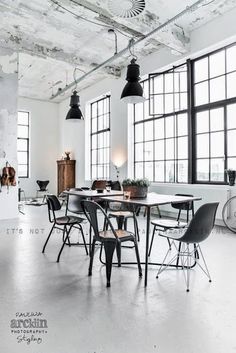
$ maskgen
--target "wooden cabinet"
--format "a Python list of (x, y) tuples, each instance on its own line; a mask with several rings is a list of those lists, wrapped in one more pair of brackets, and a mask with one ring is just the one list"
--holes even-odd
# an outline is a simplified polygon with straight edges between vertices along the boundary
[(57, 185), (58, 195), (63, 191), (67, 189), (68, 188), (74, 188), (75, 186), (75, 165), (76, 161), (74, 160), (61, 160), (57, 161), (57, 181), (58, 179)]

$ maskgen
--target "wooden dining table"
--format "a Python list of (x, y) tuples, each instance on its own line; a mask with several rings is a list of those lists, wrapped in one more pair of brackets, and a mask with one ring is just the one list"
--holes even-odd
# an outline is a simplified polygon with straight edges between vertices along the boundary
[(145, 259), (145, 274), (144, 283), (145, 287), (147, 286), (148, 276), (148, 265), (150, 264), (148, 260), (149, 239), (150, 225), (150, 220), (151, 208), (155, 206), (165, 205), (173, 203), (183, 203), (189, 201), (196, 201), (202, 199), (199, 197), (180, 196), (172, 195), (168, 195), (151, 192), (152, 193), (148, 193), (146, 198), (138, 199), (134, 198), (130, 199), (125, 199), (124, 196), (111, 195), (107, 196), (104, 195), (104, 200), (107, 200), (109, 202), (119, 202), (135, 206), (142, 206), (146, 207), (146, 236)]

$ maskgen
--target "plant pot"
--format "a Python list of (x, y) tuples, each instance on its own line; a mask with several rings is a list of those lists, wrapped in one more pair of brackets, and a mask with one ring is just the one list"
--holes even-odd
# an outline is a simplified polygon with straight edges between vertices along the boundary
[(228, 178), (229, 184), (230, 186), (234, 186), (235, 185), (236, 171), (232, 170), (233, 171), (227, 171)]
[(146, 198), (147, 196), (148, 187), (144, 186), (123, 186), (123, 191), (129, 191), (130, 193), (130, 198)]

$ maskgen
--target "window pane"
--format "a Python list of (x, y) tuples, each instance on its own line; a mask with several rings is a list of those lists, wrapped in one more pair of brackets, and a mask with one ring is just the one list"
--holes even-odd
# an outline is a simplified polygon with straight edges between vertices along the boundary
[(171, 182), (171, 183), (175, 181), (174, 170), (174, 161), (167, 161), (166, 164), (166, 182)]
[(236, 158), (228, 158), (228, 169), (231, 169), (236, 170)]
[(154, 105), (153, 114), (158, 115), (163, 115), (164, 113), (164, 96), (162, 95), (157, 95), (155, 96), (154, 97)]
[(145, 143), (144, 146), (144, 157), (146, 161), (152, 161), (153, 159), (153, 142), (147, 142), (149, 143)]
[(145, 163), (145, 176), (148, 180), (153, 181), (153, 163)]
[(187, 137), (180, 137), (182, 138), (178, 138), (178, 159), (184, 159), (188, 158), (188, 141)]
[(92, 164), (96, 164), (97, 162), (97, 150), (93, 150), (92, 153)]
[(204, 111), (196, 114), (196, 129), (197, 133), (208, 132), (209, 130), (209, 111)]
[(218, 109), (212, 109), (210, 112), (210, 129), (211, 131), (215, 131), (224, 130), (224, 109), (222, 108)]
[(155, 122), (155, 139), (159, 139), (164, 138), (164, 120), (162, 117), (161, 119), (157, 119)]
[(151, 121), (144, 124), (145, 128), (144, 126), (145, 134), (145, 138), (146, 142), (148, 140), (153, 140), (153, 121)]
[(235, 45), (231, 47), (226, 50), (226, 58), (227, 72), (228, 72), (236, 70), (236, 45)]
[(103, 113), (104, 115), (103, 104), (103, 100), (100, 100), (98, 103), (98, 116), (102, 115)]
[(135, 121), (138, 121), (143, 120), (143, 103), (138, 103), (137, 105), (136, 103), (134, 107), (135, 111)]
[(180, 74), (178, 73), (174, 73), (174, 91), (176, 92), (180, 92)]
[(202, 134), (197, 136), (197, 158), (209, 157), (209, 135), (207, 134)]
[(232, 73), (227, 75), (227, 98), (229, 98), (236, 97), (236, 72)]
[(165, 126), (166, 134), (166, 138), (171, 137), (175, 136), (174, 135), (174, 116), (170, 116), (165, 118)]
[(135, 177), (138, 178), (143, 178), (143, 163), (135, 163)]
[(21, 177), (27, 177), (27, 165), (20, 165), (19, 163), (18, 168), (18, 176)]
[(163, 93), (163, 75), (159, 75), (155, 77), (154, 80), (154, 94), (155, 94)]
[(222, 182), (224, 181), (224, 160), (222, 159), (211, 159), (211, 173), (210, 177), (211, 181)]
[(221, 75), (225, 73), (225, 51), (223, 50), (219, 52), (210, 56), (209, 59), (210, 73), (210, 78)]
[(164, 140), (158, 140), (160, 141), (156, 141), (155, 144), (155, 159), (158, 160), (164, 160)]
[(177, 130), (177, 135), (180, 136), (187, 135), (188, 133), (188, 127), (187, 114), (181, 114), (177, 116), (177, 123), (178, 129), (177, 127), (178, 132)]
[(180, 110), (180, 95), (179, 93), (175, 93), (174, 96), (174, 111), (176, 111)]
[(187, 109), (187, 93), (181, 93), (180, 96), (180, 109), (182, 110)]
[(139, 143), (135, 144), (135, 160), (139, 161), (143, 161), (143, 143)]
[(143, 131), (144, 125), (142, 124), (139, 124), (135, 125), (135, 141), (138, 142), (143, 141)]
[(92, 118), (97, 116), (97, 103), (95, 103), (91, 105), (92, 107)]
[(28, 145), (27, 140), (18, 139), (17, 142), (17, 150), (20, 151), (27, 151), (28, 149)]
[(208, 79), (208, 59), (206, 56), (206, 58), (196, 61), (194, 65), (194, 72), (195, 82), (203, 81), (204, 80)]
[(236, 128), (236, 104), (231, 104), (227, 106), (227, 128), (229, 129)]
[(97, 129), (97, 119), (95, 118), (93, 119), (92, 120), (92, 132), (95, 132)]
[(149, 111), (149, 101), (147, 100), (143, 103), (144, 109), (144, 119), (149, 119), (150, 118)]
[(165, 74), (165, 93), (169, 93), (173, 92), (173, 83), (174, 85), (173, 78), (173, 73), (167, 73), (169, 74)]
[(167, 139), (166, 142), (166, 159), (174, 159), (174, 139)]
[(211, 142), (211, 157), (224, 157), (224, 133), (222, 132), (215, 132), (217, 133), (212, 133), (210, 138)]
[(187, 90), (187, 72), (181, 72), (180, 75), (180, 91), (182, 92), (186, 92)]
[(28, 135), (28, 126), (19, 126), (18, 124), (18, 137), (21, 138), (26, 138), (30, 137)]
[(209, 160), (207, 159), (203, 159), (201, 160), (197, 160), (197, 180), (200, 181), (209, 181)]
[(214, 102), (216, 101), (225, 99), (225, 76), (221, 77), (220, 77), (210, 80), (210, 102)]
[(29, 125), (29, 113), (27, 112), (18, 112), (18, 124), (23, 125)]
[(162, 182), (164, 182), (164, 162), (159, 162), (155, 163), (155, 181)]
[(17, 155), (18, 159), (18, 163), (21, 164), (27, 164), (28, 160), (27, 156), (27, 152), (18, 152)]
[(166, 114), (170, 113), (174, 111), (174, 95), (172, 94), (166, 94), (165, 97), (165, 114)]
[(188, 179), (188, 161), (186, 160), (182, 160), (178, 161), (178, 182), (183, 183), (187, 183)]
[(227, 152), (228, 156), (236, 156), (236, 130), (230, 130), (229, 132), (228, 130), (227, 136), (228, 134), (227, 147)]
[(200, 105), (205, 104), (209, 102), (208, 86), (208, 82), (202, 82), (204, 83), (200, 83), (195, 86), (195, 101), (197, 106)]

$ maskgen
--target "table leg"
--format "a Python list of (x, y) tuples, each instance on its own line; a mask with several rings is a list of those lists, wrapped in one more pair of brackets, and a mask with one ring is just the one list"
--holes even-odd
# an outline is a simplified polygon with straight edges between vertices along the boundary
[(145, 259), (145, 283), (144, 281), (145, 287), (147, 286), (148, 268), (148, 257), (149, 243), (149, 239), (150, 221), (150, 207), (147, 206), (146, 209), (146, 242)]

